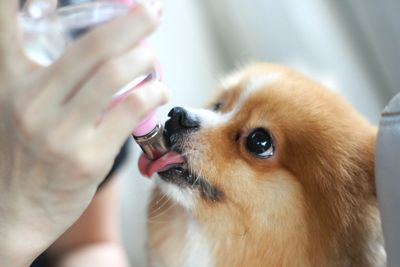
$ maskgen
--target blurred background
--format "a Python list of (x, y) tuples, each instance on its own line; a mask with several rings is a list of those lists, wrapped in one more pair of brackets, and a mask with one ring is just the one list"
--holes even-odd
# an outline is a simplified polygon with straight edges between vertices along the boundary
[[(400, 20), (398, 16), (400, 0), (386, 0), (382, 1), (368, 0), (359, 1), (313, 0), (304, 1), (290, 0), (250, 0), (244, 1), (222, 0), (177, 0), (169, 1), (165, 0), (163, 22), (159, 29), (149, 41), (158, 55), (164, 70), (164, 82), (169, 86), (171, 93), (171, 102), (159, 110), (159, 117), (164, 118), (170, 108), (176, 105), (191, 106), (201, 106), (213, 93), (215, 86), (223, 75), (249, 62), (262, 61), (280, 63), (289, 65), (344, 95), (352, 104), (374, 124), (378, 123), (380, 112), (391, 97), (400, 90)], [(152, 186), (152, 181), (140, 176), (136, 169), (137, 158), (139, 151), (136, 146), (132, 148), (132, 164), (125, 169), (121, 183), (121, 207), (123, 235), (133, 266), (145, 266), (146, 206)]]

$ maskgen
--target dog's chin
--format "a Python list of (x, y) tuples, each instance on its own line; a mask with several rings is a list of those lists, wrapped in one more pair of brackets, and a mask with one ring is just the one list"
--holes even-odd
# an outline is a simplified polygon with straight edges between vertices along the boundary
[(201, 198), (207, 200), (218, 201), (222, 199), (223, 193), (218, 189), (207, 181), (204, 177), (199, 176), (187, 163), (171, 166), (167, 169), (158, 172), (159, 177), (165, 182), (176, 186), (184, 191), (193, 191), (198, 192)]
[(184, 188), (188, 187), (194, 189), (199, 186), (200, 186), (199, 179), (200, 179), (194, 172), (190, 171), (187, 163), (183, 163), (185, 164), (182, 164), (171, 166), (170, 165), (168, 169), (164, 170), (158, 172), (159, 177), (166, 182), (174, 184), (180, 187)]

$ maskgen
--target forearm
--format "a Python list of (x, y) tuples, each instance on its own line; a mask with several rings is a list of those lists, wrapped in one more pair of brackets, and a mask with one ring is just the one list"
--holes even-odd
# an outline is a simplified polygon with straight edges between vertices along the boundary
[(108, 242), (102, 243), (97, 243), (84, 246), (70, 252), (61, 258), (56, 267), (77, 267), (86, 266), (107, 267), (111, 266), (116, 267), (128, 267), (129, 263), (128, 259), (124, 250), (120, 244)]
[(111, 266), (116, 267), (127, 267), (129, 266), (126, 254), (121, 243), (118, 218), (118, 200), (117, 202), (118, 184), (115, 176), (107, 185), (98, 191), (94, 199), (76, 223), (67, 230), (52, 246), (48, 251), (48, 255), (55, 261), (53, 266), (62, 267), (77, 267), (86, 266), (107, 267)]
[(37, 255), (41, 254), (40, 253), (33, 239), (27, 238), (25, 239), (13, 237), (11, 238), (2, 238), (0, 241), (0, 266), (28, 267), (30, 265)]
[[(72, 224), (73, 219), (62, 216), (45, 216), (42, 211), (47, 211), (40, 206), (46, 207), (46, 203), (29, 203), (20, 200), (22, 197), (15, 193), (13, 197), (6, 196), (0, 185), (1, 198), (0, 211), (0, 267), (6, 266), (21, 267), (27, 267), (61, 235), (63, 231), (63, 224)], [(12, 203), (11, 205), (7, 201)]]
[(51, 242), (44, 238), (41, 231), (32, 227), (32, 223), (20, 224), (15, 221), (19, 220), (13, 220), (12, 224), (1, 218), (0, 223), (0, 266), (26, 267), (30, 266), (34, 259), (42, 253), (51, 243)]

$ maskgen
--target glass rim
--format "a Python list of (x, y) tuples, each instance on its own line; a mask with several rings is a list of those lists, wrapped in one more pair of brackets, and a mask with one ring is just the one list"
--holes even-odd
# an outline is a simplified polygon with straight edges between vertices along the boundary
[(110, 0), (99, 0), (99, 1), (74, 4), (58, 8), (42, 17), (38, 18), (34, 18), (24, 12), (20, 12), (17, 17), (18, 22), (24, 32), (44, 32), (49, 31), (49, 23), (55, 22), (64, 29), (72, 29), (80, 28), (82, 24), (89, 25), (108, 21), (113, 18), (126, 14), (131, 7), (127, 4)]

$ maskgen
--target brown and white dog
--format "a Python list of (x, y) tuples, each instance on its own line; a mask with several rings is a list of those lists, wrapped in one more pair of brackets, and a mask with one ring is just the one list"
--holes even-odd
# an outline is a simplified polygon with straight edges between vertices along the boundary
[(316, 267), (372, 267), (385, 266), (385, 256), (374, 182), (374, 152), (376, 129), (362, 117), (343, 99), (335, 93), (325, 89), (319, 84), (283, 66), (258, 64), (231, 75), (221, 84), (220, 93), (207, 109), (193, 109), (173, 108), (169, 114), (170, 118), (166, 123), (166, 134), (174, 152), (155, 162), (141, 162), (141, 172), (150, 175), (157, 171), (156, 186), (149, 208), (148, 241), (151, 266), (156, 267), (204, 266), (211, 267), (259, 267), (263, 266)]

